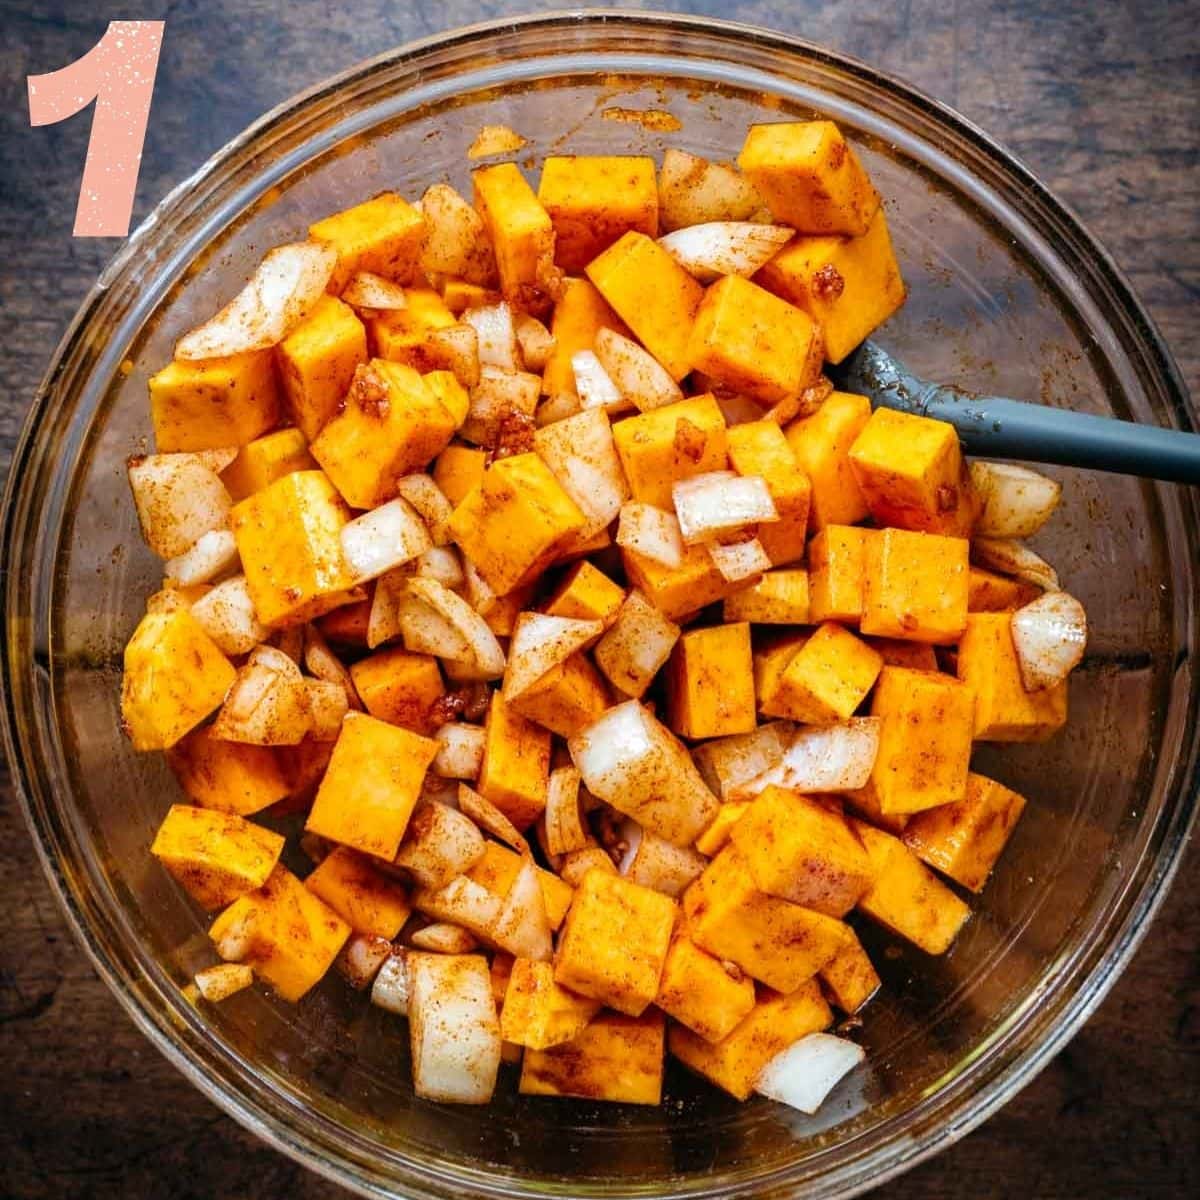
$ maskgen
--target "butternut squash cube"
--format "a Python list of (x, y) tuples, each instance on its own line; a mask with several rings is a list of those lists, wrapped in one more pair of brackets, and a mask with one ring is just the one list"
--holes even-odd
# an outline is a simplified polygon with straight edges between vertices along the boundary
[(875, 826), (899, 836), (910, 820), (910, 813), (884, 813), (878, 787), (873, 779), (868, 779), (867, 784), (859, 789), (839, 793), (844, 802), (856, 813)]
[(456, 326), (457, 320), (438, 293), (428, 288), (410, 288), (405, 291), (406, 307), (386, 312), (374, 318), (368, 324), (371, 352), (376, 357), (409, 365), (423, 373), (445, 366), (445, 355), (431, 345), (430, 335), (438, 330)]
[(513, 305), (536, 315), (548, 309), (561, 290), (561, 273), (554, 264), (555, 234), (551, 218), (515, 164), (503, 163), (477, 170), (472, 173), (475, 206), (484, 222), (495, 253), (503, 296)]
[(786, 664), (773, 690), (761, 697), (761, 708), (764, 714), (812, 724), (829, 724), (848, 719), (865, 700), (883, 665), (880, 655), (864, 642), (835, 622), (823, 623)]
[(916, 670), (939, 671), (939, 665), (934, 648), (931, 644), (883, 637), (865, 637), (864, 640), (881, 656), (884, 665), (903, 667)]
[(492, 696), (485, 727), (486, 737), (478, 790), (507, 816), (519, 830), (526, 830), (545, 808), (549, 778), (551, 739), (550, 731), (519, 715), (498, 690)]
[[(466, 872), (470, 879), (502, 899), (506, 898), (526, 859), (515, 851), (494, 841), (485, 842), (485, 854)], [(559, 928), (570, 906), (575, 891), (567, 882), (539, 866), (536, 870), (550, 927), (555, 931)]]
[(511, 706), (518, 714), (567, 739), (594, 722), (611, 704), (609, 693), (599, 673), (584, 653), (578, 652), (554, 667), (512, 701)]
[(318, 620), (318, 626), (321, 633), (328, 641), (341, 645), (366, 649), (372, 601), (368, 599), (344, 604), (333, 610)]
[(231, 522), (256, 615), (262, 623), (271, 627), (306, 622), (345, 603), (353, 583), (341, 552), (340, 531), (350, 518), (349, 510), (323, 471), (292, 472), (233, 507)]
[(576, 891), (560, 936), (555, 961), (554, 981), (572, 990), (631, 1016), (639, 1016), (655, 999), (677, 912), (676, 902), (663, 894), (595, 868), (586, 873)]
[(815, 536), (809, 546), (809, 615), (812, 622), (836, 621), (857, 625), (862, 618), (866, 572), (866, 549), (869, 542), (879, 532), (855, 526), (827, 525)]
[(550, 328), (555, 343), (543, 373), (542, 392), (550, 397), (577, 394), (572, 359), (576, 352), (593, 349), (597, 332), (605, 327), (628, 337), (631, 332), (591, 281), (583, 278), (566, 278), (561, 297), (555, 307)]
[(715, 818), (708, 827), (695, 841), (695, 848), (704, 855), (714, 857), (728, 844), (734, 827), (749, 808), (751, 801), (731, 801), (722, 803)]
[(304, 829), (387, 861), (394, 859), (418, 798), (427, 769), (436, 755), (439, 743), (365, 714), (350, 711), (345, 717), (328, 766)]
[(964, 799), (972, 742), (975, 701), (971, 688), (947, 676), (887, 666), (880, 672), (870, 711), (882, 719), (879, 751), (870, 777), (883, 813), (911, 813)]
[(666, 1022), (661, 1012), (651, 1009), (638, 1018), (611, 1012), (600, 1013), (571, 1041), (541, 1050), (526, 1049), (518, 1091), (523, 1095), (550, 1095), (629, 1104), (658, 1105), (661, 1101)]
[(577, 995), (555, 982), (553, 964), (519, 957), (513, 961), (501, 1013), (501, 1031), (503, 1039), (539, 1051), (571, 1040), (581, 1033), (601, 1007), (599, 1002)]
[(434, 480), (453, 506), (457, 506), (475, 488), (481, 483), (487, 463), (487, 455), (484, 450), (464, 445), (453, 444), (446, 447), (437, 458), (433, 472)]
[(282, 999), (295, 1003), (324, 976), (351, 933), (351, 927), (283, 867), (278, 865), (261, 888), (240, 897), (216, 918), (208, 934), (223, 956), (252, 965), (255, 975), (270, 983)]
[(457, 278), (449, 278), (444, 281), (442, 289), (442, 300), (454, 315), (459, 315), (471, 308), (491, 306), (502, 299), (499, 293), (492, 288)]
[(655, 162), (649, 157), (621, 156), (548, 156), (544, 159), (537, 195), (554, 225), (556, 240), (556, 264), (569, 274), (581, 271), (598, 255), (631, 229), (656, 238), (658, 231), (658, 197)]
[(616, 422), (612, 429), (615, 445), (634, 498), (667, 511), (673, 511), (672, 489), (675, 483), (703, 473), (725, 469), (727, 454), (726, 424), (719, 406), (710, 394), (683, 400)]
[(234, 814), (184, 805), (172, 805), (157, 832), (150, 851), (199, 904), (210, 910), (228, 905), (245, 893), (262, 886), (274, 868), (284, 845), (284, 837)]
[(1018, 609), (1042, 593), (1036, 586), (1003, 576), (976, 566), (968, 566), (968, 612), (999, 612)]
[(323, 901), (357, 933), (392, 940), (397, 937), (412, 912), (407, 891), (398, 880), (379, 871), (369, 858), (345, 846), (336, 846), (304, 881), (305, 887)]
[(685, 632), (675, 645), (666, 673), (668, 725), (677, 733), (687, 738), (704, 738), (751, 732), (756, 728), (755, 695), (749, 623), (741, 622)]
[(671, 1053), (687, 1066), (741, 1101), (750, 1097), (759, 1074), (770, 1060), (800, 1038), (829, 1027), (833, 1017), (816, 981), (810, 980), (786, 995), (760, 988), (754, 1008), (721, 1042), (712, 1044), (681, 1025), (671, 1027), (668, 1044)]
[(804, 568), (789, 568), (767, 572), (755, 583), (741, 589), (725, 599), (723, 609), (724, 621), (747, 621), (753, 624), (788, 625), (809, 624), (810, 616), (809, 581), (808, 573)]
[(684, 934), (677, 934), (672, 940), (665, 962), (655, 1003), (665, 1012), (708, 1042), (719, 1042), (729, 1034), (755, 1006), (755, 989), (753, 981), (736, 966), (727, 966), (700, 948)]
[(549, 615), (582, 620), (599, 620), (607, 627), (615, 621), (625, 598), (625, 591), (589, 562), (585, 560), (574, 565), (562, 579), (544, 607), (544, 611)]
[(142, 618), (124, 650), (121, 705), (123, 726), (136, 751), (163, 750), (171, 747), (219, 706), (237, 674), (234, 667), (186, 609), (179, 609), (168, 612), (149, 612)]
[(955, 428), (946, 422), (882, 407), (875, 410), (849, 450), (850, 463), (871, 514), (878, 525), (964, 537), (970, 533), (978, 507)]
[(806, 312), (823, 330), (826, 360), (837, 364), (901, 307), (907, 294), (893, 251), (884, 212), (880, 206), (862, 237), (812, 236), (797, 237), (757, 273), (756, 282)]
[(270, 349), (199, 361), (173, 361), (148, 380), (156, 449), (160, 453), (195, 451), (245, 445), (276, 425), (279, 419), (279, 398), (273, 357)]
[(668, 567), (626, 547), (622, 547), (622, 560), (630, 584), (645, 596), (668, 620), (679, 622), (687, 619), (702, 608), (721, 600), (738, 590), (742, 583), (726, 580), (714, 563), (706, 547), (700, 544), (686, 547), (679, 567)]
[(210, 725), (194, 730), (167, 750), (167, 762), (189, 799), (202, 807), (245, 816), (261, 811), (285, 797), (289, 791), (287, 776), (273, 748), (212, 738)]
[(338, 252), (338, 261), (329, 285), (329, 291), (339, 294), (354, 275), (360, 272), (370, 272), (403, 284), (413, 283), (421, 278), (420, 260), (425, 233), (425, 222), (420, 212), (395, 192), (384, 192), (369, 200), (320, 220), (309, 227), (309, 236), (332, 244)]
[(350, 306), (333, 296), (327, 295), (320, 299), (310, 312), (279, 344), (277, 356), (284, 400), (289, 416), (310, 443), (336, 413), (352, 382), (356, 369), (368, 361), (366, 332), (361, 320)]
[(903, 842), (890, 834), (859, 821), (851, 821), (870, 859), (873, 879), (871, 886), (857, 903), (860, 911), (930, 954), (942, 954), (948, 949), (970, 914), (969, 907), (929, 871)]
[(746, 864), (756, 886), (765, 893), (838, 918), (849, 912), (871, 883), (870, 864), (863, 847), (844, 817), (817, 799), (770, 785), (756, 799), (730, 832), (740, 860)]
[(1025, 690), (1012, 640), (1010, 612), (969, 614), (958, 648), (957, 676), (976, 696), (974, 735), (977, 740), (1001, 742), (1029, 742), (1046, 740), (1066, 723), (1068, 708), (1068, 686), (1066, 681), (1048, 689), (1031, 693)]
[(342, 409), (326, 424), (311, 446), (311, 452), (348, 504), (357, 509), (372, 509), (395, 497), (396, 482), (404, 475), (421, 468), (445, 448), (456, 430), (455, 418), (430, 389), (418, 372), (410, 366), (373, 359), (367, 366), (358, 368)]
[(465, 422), (470, 411), (471, 399), (469, 392), (450, 369), (435, 369), (425, 373), (422, 377), (427, 387), (449, 413), (454, 421), (456, 428), (460, 428)]
[(838, 127), (832, 121), (817, 121), (751, 125), (737, 160), (738, 167), (760, 193), (776, 221), (806, 234), (842, 234), (855, 237), (865, 234), (880, 204), (880, 197)]
[(726, 275), (708, 288), (695, 315), (686, 353), (691, 368), (702, 371), (730, 390), (748, 396), (767, 406), (792, 397), (816, 381), (822, 369), (823, 349), (821, 330), (806, 313), (739, 275)]
[(812, 635), (807, 629), (774, 635), (763, 642), (755, 652), (753, 657), (755, 688), (758, 705), (761, 711), (764, 705), (772, 706), (786, 668)]
[(688, 348), (689, 334), (704, 295), (704, 288), (652, 238), (643, 233), (631, 230), (587, 265), (586, 274), (608, 303), (633, 331), (645, 347), (678, 382), (692, 369)]
[(311, 456), (303, 434), (297, 428), (284, 428), (256, 439), (243, 446), (234, 460), (220, 475), (233, 501), (239, 501), (268, 486), (276, 480), (295, 471), (315, 469), (317, 465)]
[(414, 653), (398, 647), (379, 651), (353, 664), (349, 670), (355, 687), (367, 711), (373, 717), (421, 734), (432, 735), (436, 728), (431, 711), (434, 704), (443, 696), (445, 691), (437, 660), (429, 655)]
[(903, 842), (926, 863), (963, 886), (977, 893), (981, 891), (1025, 806), (1025, 798), (983, 775), (972, 773), (968, 775), (966, 794), (963, 801), (918, 813), (908, 824), (903, 835)]
[(800, 467), (808, 475), (812, 490), (809, 522), (815, 532), (831, 524), (853, 525), (865, 518), (869, 511), (849, 459), (849, 450), (871, 416), (870, 400), (864, 396), (834, 391), (814, 413), (796, 420), (786, 427), (785, 434)]
[(757, 536), (773, 565), (777, 566), (802, 559), (805, 551), (812, 488), (779, 425), (772, 419), (731, 426), (727, 432), (728, 454), (732, 466), (740, 475), (763, 477), (779, 516), (778, 521), (759, 525)]
[(732, 961), (756, 979), (781, 992), (790, 993), (814, 976), (842, 945), (842, 921), (763, 892), (755, 885), (750, 869), (734, 845), (730, 843), (712, 861), (701, 877), (684, 892), (683, 908), (688, 934), (699, 946), (720, 959)]
[(494, 461), (486, 470), (480, 485), (457, 506), (448, 524), (449, 533), (497, 595), (504, 595), (536, 579), (555, 558), (563, 546), (586, 525), (586, 517), (537, 454), (525, 453)]
[(845, 944), (832, 960), (824, 966), (819, 974), (820, 981), (836, 1006), (848, 1014), (857, 1013), (881, 987), (881, 981), (871, 961), (854, 930), (847, 926)]
[(948, 644), (957, 641), (965, 628), (968, 610), (968, 578), (969, 544), (966, 539), (890, 528), (878, 531), (866, 541), (863, 608), (860, 626), (863, 633), (935, 644)]

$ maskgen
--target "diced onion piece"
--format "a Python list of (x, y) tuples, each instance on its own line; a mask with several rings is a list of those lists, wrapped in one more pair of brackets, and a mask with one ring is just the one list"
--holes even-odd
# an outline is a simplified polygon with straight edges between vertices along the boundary
[(403, 635), (402, 603), (407, 597), (408, 576), (403, 570), (397, 569), (380, 576), (375, 583), (368, 619), (367, 644), (370, 650)]
[(396, 485), (397, 494), (413, 508), (425, 524), (435, 545), (445, 545), (449, 540), (446, 525), (453, 513), (453, 506), (433, 478), (427, 474), (413, 474), (401, 478)]
[(350, 672), (330, 648), (324, 637), (314, 625), (310, 624), (304, 627), (304, 665), (314, 678), (338, 685), (345, 694), (348, 708), (358, 711), (363, 708)]
[(257, 745), (298, 745), (308, 734), (313, 726), (308, 692), (298, 667), (283, 653), (271, 647), (259, 646), (239, 670), (212, 727), (212, 735), (218, 739)]
[(578, 536), (583, 540), (595, 535), (615, 519), (630, 493), (628, 484), (616, 450), (608, 417), (601, 410), (591, 410), (566, 417), (534, 432), (534, 447), (562, 487), (585, 515), (588, 523)]
[(569, 740), (568, 746), (572, 759), (591, 793), (673, 844), (690, 846), (717, 813), (718, 801), (705, 784), (684, 746), (635, 699), (607, 710), (599, 719)]
[(222, 651), (229, 655), (240, 655), (248, 653), (269, 635), (269, 630), (258, 621), (249, 593), (244, 575), (239, 575), (218, 584), (191, 606), (191, 614)]
[(542, 888), (536, 866), (527, 857), (509, 888), (500, 914), (493, 929), (492, 938), (499, 947), (514, 956), (539, 961), (550, 961), (553, 949), (550, 925), (546, 911)]
[(1011, 633), (1025, 690), (1033, 693), (1055, 686), (1065, 680), (1082, 659), (1087, 643), (1087, 620), (1084, 608), (1078, 600), (1064, 591), (1047, 592), (1012, 614)]
[(433, 580), (420, 578), (409, 581), (408, 593), (426, 604), (444, 618), (468, 644), (468, 653), (450, 656), (461, 661), (466, 661), (478, 669), (480, 679), (499, 678), (505, 671), (505, 655), (499, 643), (484, 619), (462, 598)]
[(560, 617), (533, 612), (523, 612), (517, 618), (509, 645), (508, 664), (501, 690), (506, 700), (515, 700), (552, 670), (577, 652), (586, 648), (598, 639), (605, 630), (602, 622)]
[(470, 654), (470, 648), (464, 636), (444, 617), (429, 605), (407, 591), (398, 600), (399, 623), (406, 649), (413, 653), (428, 654), (449, 661), (466, 659)]
[(680, 229), (661, 237), (658, 244), (681, 266), (698, 280), (707, 283), (726, 275), (750, 277), (776, 255), (793, 236), (794, 231), (784, 226), (746, 222), (709, 222)]
[(577, 414), (582, 410), (579, 398), (574, 392), (562, 391), (548, 398), (536, 409), (535, 424), (540, 429)]
[(406, 952), (400, 947), (392, 946), (388, 958), (384, 961), (375, 977), (372, 987), (370, 999), (373, 1004), (387, 1011), (403, 1016), (408, 1016), (408, 975), (406, 963)]
[(557, 343), (556, 339), (542, 322), (526, 313), (518, 313), (515, 319), (515, 328), (524, 366), (527, 371), (542, 372)]
[(623, 397), (630, 401), (641, 411), (648, 411), (682, 399), (682, 390), (669, 373), (649, 352), (632, 340), (608, 328), (601, 328), (596, 335), (594, 343), (594, 355), (602, 369)]
[(684, 546), (679, 524), (674, 514), (643, 502), (630, 501), (621, 506), (616, 545), (632, 550), (654, 562), (670, 568), (677, 568), (683, 563)]
[(531, 853), (528, 842), (516, 828), (508, 817), (491, 802), (463, 782), (457, 788), (457, 800), (459, 811), (482, 829), (521, 854), (527, 856)]
[(424, 1099), (440, 1102), (486, 1104), (494, 1093), (501, 1056), (501, 1037), (487, 962), (482, 955), (443, 955), (415, 952), (408, 954), (410, 1044), (415, 1094)]
[(600, 409), (609, 412), (615, 412), (628, 407), (628, 403), (614, 382), (601, 365), (595, 353), (590, 350), (581, 350), (572, 355), (571, 362), (576, 390), (583, 410)]
[(269, 645), (279, 651), (288, 658), (298, 667), (302, 664), (304, 653), (304, 632), (301, 626), (289, 626), (272, 632)]
[(627, 820), (620, 827), (620, 839), (626, 843), (626, 849), (618, 865), (618, 872), (632, 882), (677, 898), (706, 868), (708, 860), (692, 847), (678, 846), (642, 829), (635, 821)]
[(751, 183), (730, 167), (673, 148), (665, 151), (659, 176), (660, 224), (665, 231), (714, 221), (746, 221), (762, 207), (762, 198)]
[(175, 348), (175, 358), (183, 360), (198, 360), (222, 357), (270, 347), (280, 342), (307, 314), (324, 293), (337, 261), (337, 250), (327, 243), (316, 240), (279, 246), (268, 252), (243, 290), (215, 316), (180, 339)]
[(431, 579), (449, 589), (456, 590), (464, 587), (465, 577), (461, 559), (456, 548), (449, 546), (435, 546), (422, 554), (415, 562), (415, 577)]
[(427, 803), (420, 806), (411, 819), (403, 841), (394, 861), (396, 865), (410, 872), (421, 887), (436, 889), (470, 869), (485, 853), (485, 841), (475, 823), (456, 809), (442, 803)]
[(307, 690), (311, 717), (311, 727), (310, 736), (319, 741), (335, 741), (340, 733), (343, 719), (349, 710), (349, 706), (345, 689), (338, 683), (309, 678), (303, 681)]
[(237, 458), (240, 451), (239, 446), (188, 452), (189, 456), (195, 458), (200, 464), (218, 475), (222, 472)]
[(778, 514), (765, 481), (760, 476), (740, 476), (730, 471), (714, 471), (676, 482), (672, 489), (672, 496), (684, 543), (689, 545), (712, 540), (743, 529), (747, 524), (778, 521)]
[(426, 526), (406, 500), (397, 498), (350, 521), (341, 528), (340, 537), (343, 556), (357, 584), (367, 581), (405, 564), (431, 548), (433, 543)]
[(236, 568), (240, 562), (236, 542), (232, 532), (221, 529), (203, 534), (190, 549), (183, 554), (167, 561), (164, 567), (165, 577), (181, 587), (210, 582)]
[(503, 898), (464, 875), (459, 875), (439, 888), (421, 888), (413, 893), (412, 902), (416, 910), (431, 918), (460, 925), (485, 941), (490, 940), (492, 931), (501, 913)]
[(353, 934), (343, 946), (334, 963), (336, 969), (353, 989), (360, 991), (372, 986), (373, 982), (384, 965), (391, 959), (393, 947), (388, 940), (378, 936), (363, 934)]
[(478, 445), (491, 447), (497, 444), (506, 422), (528, 418), (531, 424), (540, 394), (540, 377), (534, 374), (488, 366), (481, 367), (480, 380), (471, 391), (468, 415), (458, 431), (463, 438)]
[(429, 187), (422, 196), (421, 203), (426, 229), (421, 261), (422, 270), (427, 274), (442, 274), (461, 278), (470, 283), (484, 287), (495, 280), (496, 263), (483, 220), (471, 204), (449, 185), (439, 183)]
[[(158, 591), (151, 594), (146, 600), (145, 611), (149, 613), (170, 613), (189, 610), (193, 602), (177, 586), (173, 581), (165, 581), (163, 587)], [(268, 633), (264, 631), (264, 639)]]
[(223, 926), (219, 936), (212, 939), (217, 954), (226, 962), (240, 963), (251, 951), (254, 945), (256, 916), (253, 910), (245, 908), (235, 918)]
[(802, 793), (840, 792), (856, 790), (866, 785), (879, 750), (881, 718), (869, 715), (826, 726), (802, 727), (796, 731), (779, 765), (738, 790), (738, 798), (755, 795), (770, 783)]
[(1057, 591), (1060, 587), (1058, 575), (1051, 565), (1021, 542), (1009, 539), (978, 537), (971, 542), (971, 558), (978, 565), (1029, 583), (1046, 591)]
[(233, 501), (221, 479), (195, 455), (180, 453), (136, 457), (129, 460), (128, 476), (144, 538), (152, 551), (161, 558), (172, 559), (184, 554), (206, 533), (227, 528)]
[(479, 382), (481, 375), (481, 365), (479, 360), (478, 335), (473, 327), (464, 323), (457, 324), (429, 331), (425, 336), (431, 359), (450, 371), (465, 389), (473, 389)]
[(563, 766), (552, 771), (549, 778), (546, 807), (544, 811), (545, 851), (551, 857), (570, 853), (588, 846), (589, 837), (581, 815), (579, 801), (580, 773), (575, 767)]
[(407, 308), (407, 299), (403, 288), (394, 282), (371, 272), (361, 272), (354, 275), (343, 289), (340, 295), (341, 300), (354, 308), (378, 311), (397, 311)]
[(480, 772), (486, 740), (485, 730), (478, 726), (453, 722), (440, 726), (434, 736), (440, 747), (432, 765), (433, 772), (440, 776), (454, 780), (476, 780)]
[(755, 1083), (755, 1089), (759, 1094), (808, 1114), (815, 1114), (836, 1084), (865, 1059), (865, 1050), (856, 1043), (822, 1032), (816, 1032), (803, 1037), (772, 1058), (761, 1071)]
[(975, 533), (980, 536), (994, 538), (1024, 538), (1032, 536), (1044, 525), (1058, 506), (1061, 495), (1061, 484), (1040, 473), (1019, 465), (974, 460), (970, 465), (971, 482), (982, 503), (980, 514), (975, 525)]
[(463, 563), (466, 599), (477, 612), (485, 617), (497, 603), (497, 595), (469, 559), (463, 556)]
[(619, 691), (628, 696), (640, 699), (661, 667), (665, 664), (680, 634), (680, 627), (669, 620), (640, 593), (635, 590), (629, 593), (618, 612), (615, 620), (596, 646), (594, 657), (599, 669)]
[(744, 541), (725, 545), (713, 543), (707, 547), (709, 555), (723, 578), (730, 582), (739, 582), (757, 577), (771, 568), (771, 561), (758, 538), (751, 538)]
[(248, 987), (253, 983), (253, 971), (249, 965), (232, 962), (224, 962), (199, 971), (194, 977), (195, 984), (201, 996), (208, 1002), (219, 1002)]
[(478, 948), (478, 941), (470, 932), (457, 925), (445, 922), (435, 922), (411, 933), (408, 939), (412, 946), (418, 949), (445, 954), (466, 954)]
[(517, 340), (512, 310), (506, 302), (502, 301), (496, 304), (469, 309), (462, 314), (462, 322), (469, 325), (475, 330), (478, 341), (478, 356), (481, 367), (491, 367), (507, 372), (516, 372), (520, 370)]
[(598, 846), (590, 845), (564, 855), (559, 870), (560, 877), (573, 888), (578, 887), (582, 882), (584, 876), (591, 870), (597, 869), (610, 874), (617, 874), (617, 868), (608, 852)]
[(752, 732), (717, 738), (693, 748), (692, 757), (707, 784), (724, 802), (744, 798), (742, 790), (746, 785), (782, 764), (784, 754), (796, 729), (791, 722), (777, 721), (759, 727)]

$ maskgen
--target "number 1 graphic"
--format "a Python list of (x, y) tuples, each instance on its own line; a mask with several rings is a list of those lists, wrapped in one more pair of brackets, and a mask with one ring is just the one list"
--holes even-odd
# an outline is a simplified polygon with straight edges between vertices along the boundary
[(103, 37), (86, 55), (58, 71), (27, 77), (31, 126), (35, 127), (65, 121), (95, 100), (96, 104), (81, 183), (73, 236), (99, 237), (128, 235), (165, 21), (111, 21)]

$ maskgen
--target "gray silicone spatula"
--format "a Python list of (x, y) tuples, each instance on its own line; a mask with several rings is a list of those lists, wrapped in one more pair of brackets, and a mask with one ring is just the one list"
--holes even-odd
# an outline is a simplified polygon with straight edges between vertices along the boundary
[(873, 404), (946, 421), (955, 427), (965, 451), (974, 455), (1059, 464), (1181, 483), (1200, 484), (1200, 434), (1192, 433), (1069, 411), (1005, 398), (973, 395), (952, 386), (930, 383), (914, 375), (876, 343), (868, 340), (839, 365), (830, 369), (830, 375), (841, 389), (868, 396)]

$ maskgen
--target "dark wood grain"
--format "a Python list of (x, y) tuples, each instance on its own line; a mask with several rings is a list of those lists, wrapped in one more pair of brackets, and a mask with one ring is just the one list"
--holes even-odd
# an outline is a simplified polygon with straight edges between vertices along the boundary
[[(707, 1), (669, 6), (758, 22), (845, 50), (926, 88), (1008, 144), (1076, 209), (1111, 250), (1163, 330), (1194, 393), (1200, 382), (1200, 24), (1195, 3), (966, 0)], [(278, 4), (277, 0), (179, 0), (108, 11), (106, 4), (0, 2), (0, 232), (6, 256), (0, 274), (0, 461), (6, 464), (36, 381), (76, 306), (116, 244), (69, 237), (88, 127), (85, 118), (38, 132), (27, 129), (23, 77), (64, 65), (93, 45), (109, 15), (167, 18), (167, 28), (135, 218), (254, 117), (287, 95), (390, 45), (453, 26), (538, 6), (466, 0)], [(5, 773), (0, 801), (0, 1197), (317, 1197), (336, 1192), (223, 1117), (142, 1039), (92, 972), (66, 929), (38, 867)], [(910, 1197), (1114, 1197), (1183, 1195), (1200, 1166), (1200, 912), (1193, 855), (1132, 965), (1089, 1024), (1027, 1089), (980, 1130), (892, 1187)]]

